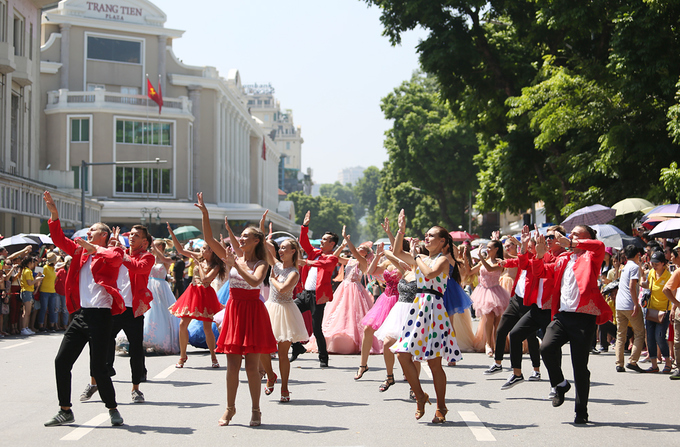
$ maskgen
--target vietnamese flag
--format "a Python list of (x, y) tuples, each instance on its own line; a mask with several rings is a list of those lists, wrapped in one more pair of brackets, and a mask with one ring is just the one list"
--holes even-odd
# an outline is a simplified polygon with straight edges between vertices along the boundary
[[(149, 79), (147, 78), (147, 88), (148, 92), (147, 93), (148, 97), (156, 103), (158, 104), (159, 108), (159, 113), (160, 115), (161, 111), (163, 103), (162, 94), (160, 91), (156, 91)], [(160, 88), (160, 81), (159, 83), (159, 90)]]

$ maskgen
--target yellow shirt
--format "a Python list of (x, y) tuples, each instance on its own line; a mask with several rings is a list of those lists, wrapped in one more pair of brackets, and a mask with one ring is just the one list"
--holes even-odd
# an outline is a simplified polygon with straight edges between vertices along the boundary
[(194, 259), (190, 259), (188, 264), (187, 265), (187, 276), (191, 277), (195, 276), (194, 275), (195, 262)]
[(651, 299), (648, 308), (661, 311), (664, 311), (670, 308), (670, 306), (667, 298), (663, 292), (663, 289), (671, 276), (670, 272), (666, 269), (658, 280), (655, 269), (651, 269), (648, 275), (648, 281), (651, 288)]
[(28, 268), (24, 268), (22, 272), (20, 281), (21, 289), (21, 293), (26, 291), (30, 292), (34, 292), (34, 285), (29, 285), (27, 281), (31, 281), (34, 279), (32, 271)]
[(40, 292), (49, 293), (56, 293), (55, 287), (56, 275), (55, 271), (54, 266), (48, 264), (43, 267), (43, 273), (44, 277), (39, 290)]

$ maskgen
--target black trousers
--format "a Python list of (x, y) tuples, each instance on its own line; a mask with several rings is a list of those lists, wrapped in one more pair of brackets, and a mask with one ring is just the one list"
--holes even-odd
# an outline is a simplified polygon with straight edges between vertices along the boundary
[(123, 330), (129, 342), (129, 348), (130, 364), (132, 376), (132, 383), (136, 385), (140, 384), (146, 371), (145, 366), (145, 354), (143, 344), (144, 316), (135, 318), (132, 307), (126, 307), (126, 312), (112, 317), (112, 328), (109, 340), (107, 356), (107, 370), (112, 371), (115, 358), (115, 339), (118, 333)]
[(615, 324), (611, 321), (607, 321), (607, 322), (603, 324), (598, 326), (599, 332), (600, 343), (603, 348), (608, 348), (610, 344), (607, 338), (608, 334), (613, 336), (615, 340), (617, 333), (617, 328)]
[[(301, 312), (311, 311), (313, 326), (313, 333), (316, 339), (319, 355), (319, 360), (327, 362), (329, 357), (328, 354), (326, 341), (322, 329), (323, 316), (326, 304), (316, 304), (316, 292), (305, 290), (298, 295), (294, 301)], [(305, 351), (301, 343), (294, 343), (294, 349), (303, 352)]]
[(109, 341), (111, 332), (112, 322), (111, 310), (106, 308), (87, 308), (79, 310), (73, 314), (73, 318), (64, 335), (55, 360), (55, 372), (59, 405), (63, 407), (71, 407), (71, 374), (72, 368), (86, 344), (89, 344), (90, 364), (90, 370), (98, 385), (98, 391), (102, 400), (109, 409), (116, 408), (115, 391), (106, 365)]
[(591, 348), (592, 339), (597, 328), (595, 315), (570, 312), (561, 312), (556, 314), (553, 321), (548, 325), (541, 349), (543, 360), (548, 371), (552, 388), (556, 386), (565, 380), (561, 366), (561, 347), (568, 342), (570, 343), (571, 357), (576, 391), (575, 406), (575, 411), (578, 416), (588, 417), (587, 408), (590, 384), (590, 372), (587, 367)]
[[(536, 333), (539, 329), (544, 333), (551, 320), (551, 309), (541, 310), (536, 304), (532, 304), (527, 312), (523, 315), (510, 332), (510, 355), (512, 368), (521, 368), (522, 354), (522, 342), (526, 339), (533, 340), (537, 342)], [(540, 353), (538, 347), (535, 351), (529, 351), (533, 367), (540, 367)]]
[[(504, 354), (507, 336), (525, 313), (529, 311), (529, 307), (523, 305), (523, 298), (516, 295), (513, 295), (506, 310), (503, 314), (499, 323), (497, 330), (494, 359), (498, 362), (502, 361)], [(528, 337), (529, 352), (534, 366), (540, 366), (540, 361), (539, 344), (534, 332), (533, 336)], [(522, 349), (520, 345), (519, 353), (521, 358)], [(511, 346), (511, 357), (512, 355), (512, 344)]]

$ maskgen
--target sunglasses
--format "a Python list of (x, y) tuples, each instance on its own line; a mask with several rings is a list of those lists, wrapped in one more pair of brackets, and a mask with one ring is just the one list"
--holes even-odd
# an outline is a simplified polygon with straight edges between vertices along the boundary
[(545, 238), (545, 240), (554, 240), (555, 238), (555, 236), (553, 235), (546, 235)]

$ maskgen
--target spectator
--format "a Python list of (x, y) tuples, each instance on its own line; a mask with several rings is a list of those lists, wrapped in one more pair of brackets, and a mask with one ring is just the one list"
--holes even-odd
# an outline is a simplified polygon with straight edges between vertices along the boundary
[(40, 286), (40, 307), (37, 318), (38, 330), (41, 332), (48, 330), (54, 333), (57, 320), (57, 310), (56, 312), (58, 297), (55, 288), (56, 275), (55, 266), (58, 256), (53, 252), (49, 252), (46, 257), (47, 262), (43, 269), (43, 279)]
[[(657, 362), (657, 345), (665, 361), (665, 366), (662, 372), (666, 374), (670, 374), (672, 370), (668, 344), (666, 338), (669, 322), (669, 312), (670, 302), (663, 292), (663, 288), (670, 278), (670, 273), (666, 267), (666, 259), (664, 253), (660, 251), (657, 251), (652, 254), (650, 261), (653, 268), (649, 270), (648, 276), (641, 281), (641, 287), (651, 290), (651, 295), (648, 306), (645, 310), (645, 326), (647, 334), (647, 344), (649, 355), (652, 366), (645, 371), (653, 373), (660, 371)], [(660, 321), (654, 319), (653, 315), (657, 314), (664, 311), (664, 315)]]
[(20, 279), (21, 291), (21, 300), (23, 304), (23, 316), (21, 322), (21, 335), (32, 335), (36, 333), (28, 327), (34, 300), (33, 297), (35, 291), (35, 287), (40, 285), (41, 278), (34, 278), (33, 271), (37, 265), (37, 259), (32, 256), (28, 256), (20, 263), (21, 273)]

